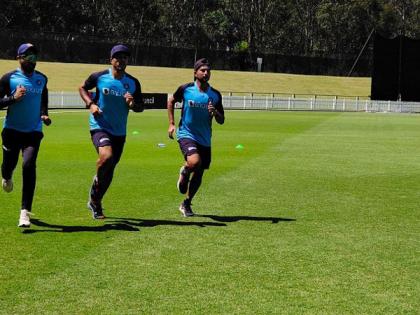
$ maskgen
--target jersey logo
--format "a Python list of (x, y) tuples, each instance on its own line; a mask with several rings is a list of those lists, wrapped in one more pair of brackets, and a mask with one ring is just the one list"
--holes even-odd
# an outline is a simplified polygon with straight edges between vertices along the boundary
[(29, 86), (30, 87), (26, 87), (25, 86), (26, 90), (27, 93), (40, 94), (42, 93), (42, 89), (40, 88), (36, 88)]
[(124, 86), (125, 89), (128, 89), (129, 88), (129, 84), (127, 83), (125, 83)]
[(42, 83), (42, 82), (39, 78), (36, 82), (37, 85), (41, 85)]
[(188, 102), (188, 106), (192, 108), (199, 108), (206, 109), (208, 108), (208, 104), (206, 103), (201, 103), (192, 101), (194, 100), (189, 100)]
[(104, 95), (123, 96), (123, 93), (122, 92), (115, 89), (109, 88), (104, 88), (103, 87), (102, 92)]

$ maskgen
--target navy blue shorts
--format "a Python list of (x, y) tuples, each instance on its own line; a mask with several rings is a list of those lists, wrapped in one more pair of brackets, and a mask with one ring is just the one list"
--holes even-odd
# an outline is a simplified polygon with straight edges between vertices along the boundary
[(110, 146), (111, 146), (114, 158), (118, 162), (120, 158), (123, 151), (124, 146), (126, 138), (126, 136), (115, 136), (103, 130), (97, 129), (99, 130), (91, 130), (90, 132), (92, 141), (97, 151), (99, 147)]
[(202, 146), (193, 140), (188, 138), (182, 138), (178, 140), (178, 141), (180, 148), (185, 160), (187, 161), (187, 157), (196, 153), (199, 154), (201, 161), (201, 168), (204, 169), (209, 169), (209, 168), (211, 161), (211, 147)]

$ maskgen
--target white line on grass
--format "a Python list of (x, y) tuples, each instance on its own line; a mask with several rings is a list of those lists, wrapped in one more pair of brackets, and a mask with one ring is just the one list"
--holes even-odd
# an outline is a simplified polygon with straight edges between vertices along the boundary
[(67, 110), (53, 111), (49, 111), (49, 113), (55, 113), (53, 114), (62, 113), (69, 113), (80, 112), (84, 112), (88, 110), (84, 109), (80, 109), (78, 110)]

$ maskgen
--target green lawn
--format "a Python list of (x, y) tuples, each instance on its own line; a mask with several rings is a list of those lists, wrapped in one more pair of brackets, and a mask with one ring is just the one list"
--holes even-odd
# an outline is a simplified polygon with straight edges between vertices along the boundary
[[(225, 71), (213, 70), (211, 84), (221, 91), (264, 93), (279, 93), (296, 94), (358, 96), (366, 97), (370, 95), (371, 78), (354, 78), (326, 76), (314, 76), (273, 73), (242, 72), (234, 71)], [(127, 71), (139, 79), (144, 92), (154, 92), (173, 93), (180, 84), (192, 81), (193, 69), (182, 69), (159, 67), (128, 66)], [(48, 86), (51, 91), (77, 91), (78, 86), (88, 77), (90, 73), (106, 69), (109, 65), (99, 65), (68, 63), (53, 63), (39, 62), (37, 66), (38, 70), (46, 74), (49, 78)], [(0, 75), (17, 68), (17, 60), (0, 60)]]
[[(167, 120), (165, 111), (156, 110), (130, 115), (126, 148), (104, 203), (108, 220), (93, 221), (86, 207), (88, 190), (94, 171), (96, 155), (89, 138), (86, 112), (50, 112), (54, 124), (46, 130), (38, 161), (38, 183), (33, 212), (37, 215), (33, 226), (24, 232), (17, 228), (21, 183), (21, 169), (15, 172), (15, 191), (10, 194), (0, 193), (0, 314), (418, 314), (420, 286), (419, 248), (420, 150), (420, 116), (385, 114), (228, 111), (225, 126), (214, 126), (213, 163), (193, 204), (193, 209), (200, 215), (188, 219), (181, 217), (177, 209), (182, 197), (176, 190), (176, 179), (182, 160), (176, 142), (166, 139)], [(234, 149), (237, 144), (243, 144), (243, 150)], [(167, 147), (159, 148), (157, 143), (165, 143)]]

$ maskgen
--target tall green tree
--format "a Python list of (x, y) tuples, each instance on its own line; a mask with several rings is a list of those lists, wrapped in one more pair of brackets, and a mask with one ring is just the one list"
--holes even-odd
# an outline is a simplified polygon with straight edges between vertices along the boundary
[(89, 1), (75, 0), (70, 1), (58, 0), (0, 0), (0, 27), (3, 32), (21, 31), (40, 35), (47, 34), (54, 34), (66, 41), (70, 38), (82, 39), (127, 42), (137, 47), (141, 45), (230, 50), (252, 53), (275, 53), (293, 55), (356, 55), (373, 28), (385, 36), (404, 35), (415, 38), (420, 38), (420, 0), (136, 0), (93, 0)]

